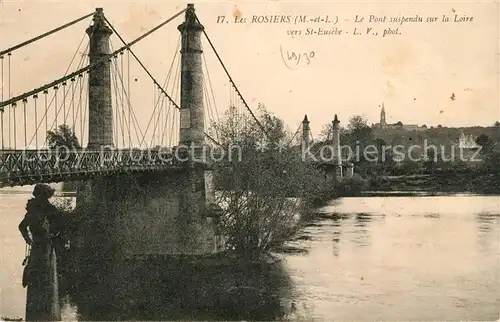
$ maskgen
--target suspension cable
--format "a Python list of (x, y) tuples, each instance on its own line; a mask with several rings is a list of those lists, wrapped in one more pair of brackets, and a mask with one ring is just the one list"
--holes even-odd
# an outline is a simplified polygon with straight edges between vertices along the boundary
[(75, 125), (76, 121), (75, 116), (75, 106), (74, 102), (75, 98), (75, 86), (74, 81), (75, 83), (75, 78), (71, 78), (71, 102), (72, 120), (72, 131), (74, 135), (75, 133)]
[[(179, 63), (175, 64), (177, 65), (175, 69), (172, 86), (172, 90), (174, 97), (179, 98), (180, 98), (180, 86), (178, 86), (178, 85), (180, 81), (181, 58), (179, 58)], [(173, 115), (171, 124), (170, 139), (169, 143), (173, 145), (174, 133), (174, 129), (178, 129), (176, 127), (176, 121), (177, 112), (176, 114), (174, 109), (173, 111)]]
[[(47, 134), (48, 130), (48, 101), (47, 97), (48, 93), (48, 90), (47, 89), (43, 91), (44, 97), (45, 115), (44, 114), (45, 122), (45, 132), (46, 135)], [(46, 147), (48, 146), (48, 137), (45, 135), (45, 143)]]
[(295, 133), (292, 137), (287, 144), (287, 147), (291, 144), (296, 136), (299, 132), (301, 128), (301, 127), (300, 123), (299, 125), (296, 132)]
[(55, 122), (55, 127), (56, 131), (58, 127), (58, 107), (57, 100), (58, 96), (57, 95), (58, 91), (58, 87), (57, 85), (53, 87), (54, 91), (54, 104)]
[[(82, 92), (85, 91), (85, 95), (80, 95), (83, 96), (83, 102), (82, 108), (80, 111), (82, 116), (81, 119), (82, 143), (82, 147), (83, 145), (85, 134), (88, 134), (88, 127), (84, 126), (87, 124), (87, 118), (89, 114), (89, 88), (88, 84), (89, 82), (89, 78), (87, 75), (87, 86), (83, 86), (83, 83), (85, 79), (85, 75), (80, 75), (82, 78), (82, 83), (81, 81), (82, 87)], [(89, 138), (87, 136), (87, 144)]]
[(24, 144), (26, 150), (28, 144), (27, 143), (27, 119), (26, 110), (27, 100), (26, 98), (22, 100), (23, 104), (23, 118), (24, 124), (23, 122), (24, 128)]
[[(114, 81), (115, 99), (115, 107), (113, 110), (114, 114), (113, 119), (113, 126), (114, 142), (117, 148), (119, 148), (118, 131), (119, 133), (118, 120), (119, 120), (117, 111), (118, 111), (119, 106), (118, 101), (119, 98), (117, 92), (116, 80), (116, 76), (113, 72), (114, 64), (110, 64), (111, 75), (112, 77), (112, 81)], [(116, 62), (117, 56), (114, 57), (114, 62)], [(113, 84), (112, 82), (112, 86), (113, 88)]]
[[(130, 122), (128, 125), (129, 137), (130, 141), (129, 143), (131, 146), (131, 133), (130, 135), (131, 127), (131, 122), (136, 132), (136, 136), (139, 142), (143, 142), (145, 136), (142, 132), (140, 128), (141, 127), (137, 128), (138, 122), (134, 112), (133, 111), (131, 107), (131, 103), (129, 93), (125, 93), (125, 97), (127, 101)], [(124, 78), (123, 80), (122, 74), (118, 73), (118, 79), (121, 84), (122, 87), (126, 86), (125, 85)], [(140, 137), (139, 136), (139, 132), (142, 137), (142, 141)]]
[[(122, 87), (121, 104), (121, 111), (122, 115), (121, 122), (123, 147), (125, 147), (124, 129), (126, 125), (125, 120), (125, 116), (124, 101), (126, 93), (125, 91), (125, 87)], [(119, 69), (115, 69), (117, 73), (124, 73), (124, 66), (123, 57), (124, 53), (122, 51), (120, 54), (120, 58), (121, 68)]]
[(222, 144), (217, 141), (211, 136), (209, 134), (205, 133), (205, 135), (206, 137), (217, 145), (221, 147), (223, 147)]
[[(17, 125), (16, 118), (16, 114), (17, 104), (13, 102), (11, 110), (13, 111), (13, 139), (14, 149), (16, 149), (17, 145), (17, 134), (16, 123)], [(10, 129), (9, 130), (10, 132)]]
[[(139, 64), (144, 70), (152, 80), (154, 84), (155, 85), (161, 90), (164, 95), (166, 95), (169, 100), (173, 103), (176, 108), (180, 109), (180, 108), (173, 100), (157, 81), (152, 75), (149, 71), (136, 55), (129, 47), (128, 49), (129, 53), (134, 57)], [(104, 18), (107, 23), (108, 23), (110, 27), (120, 40), (124, 44), (126, 44), (125, 40), (124, 40), (109, 21), (105, 18)]]
[(73, 72), (50, 83), (38, 88), (20, 95), (12, 98), (6, 101), (0, 102), (0, 109), (5, 106), (11, 105), (13, 103), (21, 100), (26, 97), (28, 97), (45, 90), (55, 86), (61, 83), (87, 71), (99, 65), (110, 58), (134, 45), (143, 39), (169, 22), (173, 20), (186, 11), (188, 9), (184, 9), (159, 25), (120, 48), (113, 52), (102, 57), (97, 61)]
[[(3, 102), (4, 98), (4, 56), (0, 56), (0, 62), (1, 66), (0, 71), (0, 82), (2, 86), (1, 93), (1, 99)], [(2, 136), (1, 141), (1, 146), (3, 151), (4, 149), (4, 109), (0, 107), (0, 111), (1, 133)]]
[[(222, 66), (225, 72), (228, 77), (231, 84), (233, 85), (236, 92), (248, 111), (249, 111), (251, 115), (260, 128), (267, 137), (269, 137), (269, 135), (255, 115), (249, 107), (233, 80), (219, 55), (210, 39), (207, 34), (205, 30), (203, 28), (203, 33), (215, 54), (218, 60)], [(197, 22), (201, 24), (196, 14), (194, 14), (197, 21)]]
[[(174, 106), (176, 108), (180, 110), (180, 108), (178, 105), (164, 89), (157, 81), (152, 75), (137, 56), (131, 49), (129, 44), (128, 48), (128, 51), (136, 60), (148, 75), (154, 83), (162, 92)], [(113, 31), (122, 42), (126, 45), (125, 41), (109, 21), (106, 17), (103, 17)], [(175, 17), (183, 13), (183, 12), (188, 9), (184, 9), (184, 10), (177, 14)], [(145, 134), (144, 132), (143, 139), (140, 144), (144, 141), (146, 132)], [(129, 99), (130, 101), (130, 93), (128, 93)], [(261, 128), (265, 134), (265, 129)], [(209, 137), (207, 133), (204, 134)], [(251, 111), (249, 112), (253, 115)], [(240, 93), (240, 97), (242, 98)], [(130, 111), (129, 114), (130, 117)], [(156, 109), (157, 105), (155, 108)], [(149, 128), (149, 123), (148, 126)]]
[(130, 48), (127, 53), (127, 87), (128, 115), (128, 123), (129, 125), (128, 130), (128, 134), (129, 146), (133, 145), (132, 144), (131, 135), (131, 130), (130, 126), (131, 120), (131, 111), (132, 109), (130, 85)]
[(208, 64), (207, 64), (205, 55), (203, 53), (202, 57), (203, 56), (204, 63), (206, 70), (208, 83), (207, 92), (210, 88), (211, 96), (212, 94), (213, 104), (214, 108), (218, 123), (220, 120), (217, 108), (216, 109), (215, 95), (211, 80), (210, 75), (208, 69)]
[[(204, 64), (202, 64), (203, 76), (203, 83), (204, 97), (206, 98), (207, 114), (208, 122), (205, 122), (206, 130), (213, 136), (213, 130), (215, 131), (215, 134), (218, 138), (218, 133), (217, 128), (213, 129), (213, 124), (215, 121), (215, 114), (213, 110), (217, 111), (214, 92), (212, 87), (211, 90), (212, 97), (210, 96), (209, 85), (211, 88), (210, 76), (207, 63), (204, 54), (202, 54)], [(213, 109), (212, 106), (212, 98), (213, 100)], [(208, 85), (206, 80), (204, 79), (208, 79)], [(204, 77), (206, 73), (206, 78)], [(217, 121), (219, 121), (218, 117)], [(203, 51), (203, 45), (202, 48)], [(204, 71), (203, 69), (204, 66)], [(218, 112), (217, 115), (218, 116)]]
[[(48, 114), (48, 109), (47, 109), (44, 116), (40, 121), (40, 122), (36, 128), (34, 135), (32, 136), (29, 144), (31, 144), (38, 134), (38, 130), (39, 130), (42, 124), (44, 117), (46, 122), (46, 127), (49, 125), (47, 120)], [(81, 47), (85, 37), (82, 38), (64, 74), (65, 76), (71, 67)], [(56, 120), (57, 122), (57, 116), (60, 110), (57, 109), (57, 105), (56, 96), (54, 95), (51, 100), (49, 104), (46, 103), (47, 108), (51, 106), (54, 101), (55, 105), (55, 110)], [(84, 58), (83, 54), (77, 67), (77, 68), (81, 68)], [(38, 93), (33, 94), (33, 98), (38, 97)], [(75, 79), (75, 76), (70, 79), (72, 83)], [(37, 113), (36, 108), (36, 101), (35, 104), (35, 114)], [(89, 46), (89, 42), (86, 47), (86, 52)], [(64, 97), (64, 100), (66, 97), (66, 91)], [(83, 76), (80, 73), (79, 77)], [(65, 122), (67, 117), (64, 117)], [(63, 84), (64, 85), (66, 81), (64, 81)], [(91, 34), (93, 34), (93, 29)], [(45, 132), (47, 133), (47, 128)], [(57, 123), (56, 126), (57, 129)]]
[[(155, 121), (154, 122), (153, 131), (150, 146), (152, 147), (155, 143), (155, 137), (157, 134), (157, 129), (161, 119), (163, 106), (164, 98), (166, 98), (159, 93), (158, 94), (158, 100), (156, 97), (156, 84), (153, 84), (153, 101), (156, 102), (154, 107), (153, 114), (154, 116), (156, 110), (159, 104), (158, 114)], [(160, 130), (158, 128), (158, 136)]]
[[(11, 53), (8, 53), (8, 92), (7, 94), (10, 99), (11, 97)], [(8, 138), (9, 150), (11, 147), (11, 109), (9, 109), (8, 117), (9, 125), (9, 129)], [(11, 102), (14, 103), (16, 102)], [(12, 104), (7, 104), (10, 105)]]
[[(36, 93), (33, 97), (34, 103), (34, 115), (35, 123), (36, 125), (38, 121), (37, 110), (37, 102), (38, 96)], [(37, 150), (38, 148), (38, 127), (35, 131), (35, 144)]]
[[(128, 109), (128, 126), (125, 121), (125, 125), (127, 126), (129, 143), (130, 147), (131, 145), (131, 128), (133, 124), (136, 134), (136, 136), (139, 142), (142, 142), (140, 137), (139, 139), (139, 131), (142, 137), (143, 141), (146, 134), (146, 133), (143, 134), (141, 130), (138, 122), (134, 112), (133, 113), (130, 97), (130, 93), (125, 92), (123, 92), (126, 96), (127, 103)], [(125, 88), (125, 82), (123, 78), (123, 70), (122, 73), (117, 73), (119, 80), (121, 84), (122, 88)], [(130, 69), (128, 66), (128, 74), (130, 74)], [(115, 71), (116, 73), (117, 66), (115, 66)], [(115, 63), (116, 65), (116, 60)]]
[[(120, 133), (121, 133), (123, 144), (122, 142), (122, 147), (125, 148), (124, 134), (125, 132), (123, 127), (123, 123), (120, 112), (124, 110), (123, 108), (123, 98), (121, 95), (121, 91), (118, 85), (117, 76), (118, 72), (118, 65), (115, 58), (114, 64), (111, 65), (112, 69), (112, 74), (114, 83), (116, 107), (115, 108), (116, 120), (114, 123), (116, 124), (116, 128), (115, 141), (118, 148), (120, 145)], [(121, 106), (121, 111), (119, 110)], [(121, 102), (122, 104), (120, 104), (120, 100)]]
[[(172, 72), (174, 69), (174, 63), (176, 63), (176, 59), (178, 55), (180, 46), (180, 35), (179, 35), (173, 59), (172, 58), (171, 64), (163, 85), (164, 88), (168, 89), (172, 74), (174, 74)], [(171, 110), (171, 104), (169, 104), (168, 107), (167, 114), (165, 119), (165, 123), (163, 127), (163, 129), (161, 145), (163, 145), (164, 139), (166, 140), (167, 134), (166, 134), (168, 126), (170, 110)], [(172, 119), (175, 115), (175, 111), (176, 110), (172, 109)], [(181, 64), (179, 64), (175, 66), (177, 67)], [(174, 78), (173, 83), (175, 83), (175, 79)], [(173, 76), (176, 77), (178, 76)]]
[(2, 51), (0, 51), (0, 56), (1, 56), (23, 47), (36, 41), (46, 37), (54, 33), (64, 29), (77, 23), (94, 15), (94, 12), (91, 13), (86, 15), (73, 21), (72, 21), (52, 30), (19, 44)]
[[(83, 98), (82, 100), (84, 86), (83, 85), (84, 81), (82, 78), (85, 76), (81, 74), (78, 76), (79, 82), (79, 98), (78, 103), (79, 107), (78, 108), (80, 116), (80, 138), (82, 146), (83, 146), (84, 142), (83, 141), (84, 132), (84, 128), (83, 119), (84, 121), (83, 115), (83, 111), (85, 107), (83, 104)], [(86, 100), (85, 103), (86, 105)]]
[(67, 86), (66, 88), (67, 83), (65, 82), (62, 83), (63, 89), (63, 120), (63, 124), (66, 124), (66, 106), (67, 90)]

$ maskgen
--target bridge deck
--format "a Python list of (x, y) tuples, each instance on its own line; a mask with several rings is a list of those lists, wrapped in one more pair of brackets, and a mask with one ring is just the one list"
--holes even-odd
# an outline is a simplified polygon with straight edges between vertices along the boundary
[(26, 185), (37, 183), (46, 183), (68, 181), (83, 180), (98, 176), (125, 173), (157, 171), (179, 171), (188, 167), (187, 155), (168, 151), (129, 149), (116, 149), (100, 151), (82, 149), (78, 150), (65, 150), (61, 151), (53, 150), (0, 150), (0, 187)]

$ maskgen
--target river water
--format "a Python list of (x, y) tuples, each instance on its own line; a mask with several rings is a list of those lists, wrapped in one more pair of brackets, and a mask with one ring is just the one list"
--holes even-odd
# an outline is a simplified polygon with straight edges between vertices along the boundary
[[(292, 283), (291, 289), (281, 301), (291, 308), (288, 319), (328, 320), (498, 320), (500, 310), (500, 196), (453, 195), (433, 197), (376, 197), (346, 198), (334, 201), (318, 210), (319, 218), (305, 227), (294, 241), (288, 243), (289, 248), (303, 250), (278, 254)], [(25, 250), (24, 242), (16, 227), (24, 215), (24, 205), (29, 196), (29, 188), (19, 192), (0, 190), (0, 279), (1, 317), (24, 318), (25, 290), (21, 285), (22, 263)], [(63, 318), (67, 320), (79, 320), (78, 307), (67, 298), (63, 298)]]

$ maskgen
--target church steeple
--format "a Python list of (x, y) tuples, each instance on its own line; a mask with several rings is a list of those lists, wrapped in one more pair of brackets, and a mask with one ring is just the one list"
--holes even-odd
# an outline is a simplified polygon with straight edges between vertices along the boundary
[(386, 125), (386, 115), (383, 101), (381, 106), (380, 121), (380, 126), (383, 127)]

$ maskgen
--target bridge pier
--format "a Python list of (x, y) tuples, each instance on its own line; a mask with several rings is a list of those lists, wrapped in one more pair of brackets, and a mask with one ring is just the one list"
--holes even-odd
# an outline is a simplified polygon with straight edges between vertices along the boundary
[(190, 168), (179, 172), (163, 173), (147, 173), (128, 175), (116, 178), (109, 178), (107, 197), (110, 202), (106, 210), (106, 215), (112, 220), (113, 232), (113, 242), (116, 246), (116, 258), (129, 258), (156, 255), (183, 254), (198, 254), (213, 253), (215, 249), (214, 233), (209, 219), (204, 214), (206, 193), (203, 180), (203, 168)]

